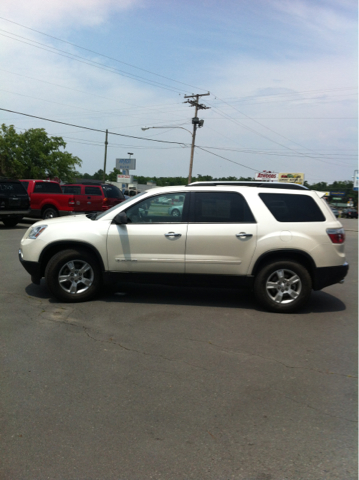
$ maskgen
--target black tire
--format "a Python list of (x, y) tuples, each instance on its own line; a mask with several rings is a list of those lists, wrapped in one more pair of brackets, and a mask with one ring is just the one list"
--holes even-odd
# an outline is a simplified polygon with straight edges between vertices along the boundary
[(309, 299), (312, 287), (312, 279), (307, 269), (295, 261), (289, 260), (282, 260), (273, 262), (265, 265), (259, 272), (256, 277), (254, 283), (254, 292), (258, 302), (270, 311), (286, 313), (293, 312), (303, 307)]
[(175, 209), (172, 210), (171, 215), (175, 217), (180, 217), (180, 215), (181, 215), (179, 210), (175, 208)]
[(80, 249), (72, 249), (59, 252), (52, 257), (48, 263), (46, 268), (45, 275), (47, 285), (52, 294), (58, 299), (65, 302), (72, 303), (86, 301), (94, 298), (100, 292), (102, 285), (102, 275), (100, 266), (94, 255)]
[(42, 213), (42, 218), (45, 219), (49, 219), (58, 217), (59, 215), (58, 211), (54, 208), (52, 207), (45, 207), (45, 208)]
[(20, 222), (21, 218), (3, 218), (2, 220), (3, 224), (7, 227), (14, 227)]

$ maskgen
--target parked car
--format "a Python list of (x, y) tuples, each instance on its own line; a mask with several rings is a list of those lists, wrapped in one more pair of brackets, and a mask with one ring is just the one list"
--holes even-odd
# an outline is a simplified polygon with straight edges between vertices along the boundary
[[(34, 283), (40, 284), (40, 278), (45, 277), (50, 293), (60, 301), (75, 302), (90, 300), (99, 294), (104, 283), (118, 281), (240, 288), (245, 287), (253, 289), (257, 299), (266, 309), (276, 312), (292, 312), (303, 307), (309, 299), (312, 289), (319, 290), (344, 280), (349, 268), (345, 258), (345, 231), (319, 193), (294, 184), (235, 182), (196, 182), (187, 186), (154, 188), (129, 199), (107, 211), (94, 215), (69, 217), (37, 222), (29, 228), (21, 240), (19, 258)], [(181, 217), (169, 214), (164, 198), (175, 199), (183, 198)]]
[(62, 186), (63, 193), (71, 193), (76, 196), (76, 200), (81, 202), (84, 207), (89, 204), (91, 205), (91, 210), (94, 212), (107, 210), (112, 207), (124, 201), (125, 197), (121, 190), (114, 185), (102, 182), (90, 182), (86, 183), (69, 183)]
[(339, 216), (339, 212), (337, 208), (331, 205), (330, 206), (330, 207), (332, 211), (336, 218), (340, 217)]
[(343, 217), (348, 218), (354, 218), (358, 219), (358, 211), (354, 208), (347, 208), (343, 210)]
[(25, 189), (19, 180), (3, 178), (0, 178), (0, 219), (6, 227), (15, 227), (20, 222), (22, 218), (30, 213), (30, 199)]

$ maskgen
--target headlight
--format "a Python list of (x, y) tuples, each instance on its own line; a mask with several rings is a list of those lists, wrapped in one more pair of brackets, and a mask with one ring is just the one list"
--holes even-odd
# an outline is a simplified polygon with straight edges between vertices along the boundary
[(41, 234), (47, 227), (47, 225), (41, 225), (31, 228), (31, 229), (29, 233), (28, 238), (33, 239), (37, 239)]

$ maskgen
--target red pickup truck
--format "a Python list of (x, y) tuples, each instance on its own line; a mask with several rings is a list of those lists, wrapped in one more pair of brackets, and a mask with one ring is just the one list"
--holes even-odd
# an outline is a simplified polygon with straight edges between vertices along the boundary
[[(81, 204), (80, 200), (73, 194), (64, 194), (59, 183), (55, 181), (39, 180), (31, 180), (20, 180), (27, 192), (31, 200), (31, 212), (28, 216), (30, 217), (48, 219), (60, 216), (98, 211), (95, 205), (93, 209), (92, 204)], [(103, 208), (99, 208), (100, 212)]]

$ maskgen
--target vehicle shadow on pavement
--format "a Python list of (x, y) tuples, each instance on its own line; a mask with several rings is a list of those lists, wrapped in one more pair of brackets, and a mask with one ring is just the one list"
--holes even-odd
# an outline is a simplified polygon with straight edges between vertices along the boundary
[[(138, 304), (181, 305), (223, 308), (239, 308), (267, 312), (256, 301), (252, 291), (244, 289), (207, 288), (179, 287), (143, 284), (117, 284), (106, 288), (106, 291), (91, 302), (122, 303)], [(310, 300), (306, 307), (298, 312), (298, 314), (324, 313), (344, 311), (346, 307), (344, 303), (336, 297), (323, 291), (312, 292)], [(47, 299), (51, 303), (59, 303), (51, 294), (48, 289), (44, 280), (41, 280), (41, 285), (30, 284), (25, 288), (26, 292), (29, 296), (41, 299)]]

